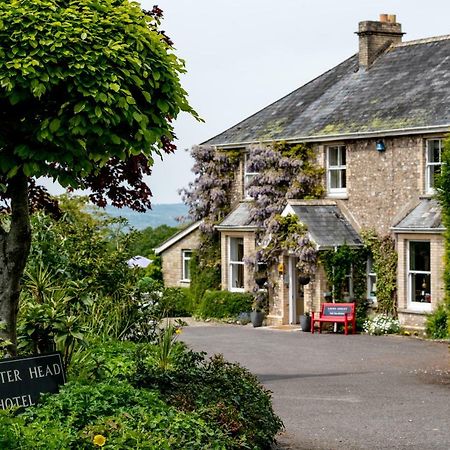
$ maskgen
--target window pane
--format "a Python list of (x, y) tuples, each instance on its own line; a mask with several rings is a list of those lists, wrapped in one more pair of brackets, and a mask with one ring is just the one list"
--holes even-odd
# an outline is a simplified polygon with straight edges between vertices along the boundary
[(431, 303), (430, 285), (431, 287), (431, 276), (428, 274), (417, 274), (413, 273), (411, 276), (411, 301), (418, 303)]
[(428, 162), (440, 162), (440, 145), (441, 141), (439, 140), (431, 140), (429, 141), (428, 142)]
[(230, 261), (241, 262), (243, 261), (244, 253), (243, 238), (230, 238)]
[(429, 167), (428, 165), (429, 175), (429, 188), (434, 188), (435, 184), (436, 176), (437, 175), (441, 173), (441, 165), (430, 165)]
[(341, 176), (341, 186), (339, 187), (343, 188), (346, 188), (346, 170), (344, 169), (340, 171), (341, 173), (340, 178)]
[(339, 170), (330, 170), (330, 187), (331, 189), (335, 189), (340, 187), (340, 181)]
[(346, 148), (344, 147), (339, 147), (340, 151), (340, 165), (346, 165)]
[(328, 163), (330, 167), (338, 165), (338, 148), (336, 147), (330, 147), (328, 150)]
[(430, 271), (430, 242), (410, 242), (410, 270), (415, 271)]
[(243, 289), (244, 287), (244, 265), (242, 264), (231, 264), (232, 278), (232, 288), (239, 288)]
[(184, 262), (184, 274), (183, 278), (186, 280), (190, 280), (190, 261), (189, 259), (185, 259)]

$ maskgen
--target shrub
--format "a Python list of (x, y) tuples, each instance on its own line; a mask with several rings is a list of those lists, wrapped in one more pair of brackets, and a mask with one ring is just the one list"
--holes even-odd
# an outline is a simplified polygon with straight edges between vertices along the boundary
[(363, 328), (364, 331), (371, 335), (379, 335), (397, 333), (400, 331), (400, 325), (398, 320), (388, 315), (384, 314), (379, 314), (371, 318), (370, 318), (364, 323)]
[(215, 356), (207, 360), (204, 354), (188, 351), (177, 353), (170, 371), (165, 371), (148, 362), (141, 354), (135, 382), (137, 386), (158, 389), (166, 400), (172, 405), (183, 411), (196, 411), (204, 419), (212, 422), (219, 427), (231, 440), (226, 449), (239, 449), (243, 448), (262, 449), (269, 448), (274, 441), (276, 435), (283, 427), (282, 421), (276, 416), (272, 408), (270, 392), (261, 385), (255, 376), (238, 364), (226, 362), (222, 356)]
[(189, 288), (167, 288), (164, 289), (161, 301), (162, 303), (162, 307), (166, 316), (171, 317), (184, 317), (191, 316), (193, 311), (192, 298)]
[(182, 412), (164, 402), (157, 392), (145, 389), (137, 389), (127, 382), (116, 380), (112, 382), (103, 382), (96, 384), (69, 383), (63, 387), (58, 395), (45, 395), (38, 406), (29, 409), (14, 419), (11, 414), (4, 413), (0, 420), (1, 449), (46, 450), (93, 449), (94, 436), (105, 437), (106, 448), (125, 449), (133, 448), (148, 449), (229, 449), (230, 441), (218, 427), (209, 425), (195, 412)]
[(207, 291), (204, 295), (196, 311), (196, 314), (203, 318), (218, 318), (237, 317), (242, 312), (251, 311), (252, 308), (253, 298), (252, 294), (248, 293), (240, 293), (225, 291)]
[(439, 304), (436, 310), (431, 314), (427, 317), (426, 326), (426, 332), (427, 336), (436, 339), (444, 339), (449, 336), (450, 332), (449, 325), (450, 327), (450, 315), (446, 308), (444, 304)]
[(204, 294), (208, 290), (219, 289), (221, 280), (220, 266), (213, 264), (214, 258), (207, 254), (202, 264), (200, 263), (198, 251), (193, 251), (190, 263), (190, 269), (191, 277), (190, 288), (194, 304), (194, 306), (200, 303)]

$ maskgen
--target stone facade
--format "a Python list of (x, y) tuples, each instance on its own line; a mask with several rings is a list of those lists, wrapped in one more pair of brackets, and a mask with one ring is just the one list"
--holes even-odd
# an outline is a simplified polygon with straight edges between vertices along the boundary
[(162, 265), (164, 285), (167, 287), (189, 287), (190, 282), (182, 279), (183, 270), (182, 267), (183, 262), (182, 255), (182, 250), (194, 250), (198, 248), (200, 241), (200, 231), (197, 229), (182, 239), (174, 243), (172, 246), (165, 250), (162, 256)]
[[(426, 139), (441, 137), (419, 135), (384, 138), (385, 151), (381, 152), (376, 150), (377, 139), (358, 139), (328, 144), (315, 144), (318, 165), (327, 168), (326, 154), (328, 145), (346, 145), (346, 172), (347, 186), (345, 194), (335, 195), (326, 194), (328, 198), (335, 201), (344, 215), (357, 231), (373, 229), (381, 236), (392, 233), (391, 228), (399, 218), (403, 217), (419, 199), (425, 195)], [(398, 279), (398, 305), (402, 324), (412, 327), (423, 327), (425, 314), (408, 311), (406, 287), (407, 280), (405, 248), (407, 240), (412, 237), (398, 235), (399, 262)], [(276, 273), (272, 274), (277, 288), (271, 294), (271, 309), (268, 319), (269, 324), (287, 324), (289, 319), (289, 285), (286, 271), (283, 275)], [(330, 291), (323, 268), (319, 268), (314, 280), (299, 291), (297, 309), (298, 313), (312, 309), (318, 312), (325, 292)], [(442, 260), (443, 244), (443, 235), (436, 234), (426, 238), (431, 241), (432, 255), (432, 276), (433, 308), (443, 297), (443, 264)], [(254, 233), (235, 232), (226, 234), (222, 233), (222, 287), (228, 290), (228, 263), (227, 236), (247, 236), (245, 240), (245, 257), (251, 256), (255, 250), (255, 242)], [(233, 198), (237, 201), (244, 198), (244, 168), (241, 160), (233, 189)], [(246, 290), (252, 290), (253, 284), (246, 282)], [(288, 257), (283, 260), (284, 267), (288, 268)], [(246, 280), (251, 276), (246, 272)], [(326, 174), (323, 182), (326, 187)]]

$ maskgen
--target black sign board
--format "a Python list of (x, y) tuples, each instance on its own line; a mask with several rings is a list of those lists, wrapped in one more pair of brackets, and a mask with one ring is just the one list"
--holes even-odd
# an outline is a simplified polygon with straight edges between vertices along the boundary
[(14, 407), (27, 407), (35, 404), (41, 393), (57, 393), (59, 386), (65, 383), (65, 375), (62, 361), (60, 353), (41, 355), (23, 358), (13, 358), (0, 361), (0, 409), (8, 409)]
[(352, 306), (350, 305), (340, 305), (336, 304), (338, 305), (328, 306), (330, 305), (324, 306), (323, 316), (343, 316), (347, 313), (349, 315), (351, 314), (352, 310)]

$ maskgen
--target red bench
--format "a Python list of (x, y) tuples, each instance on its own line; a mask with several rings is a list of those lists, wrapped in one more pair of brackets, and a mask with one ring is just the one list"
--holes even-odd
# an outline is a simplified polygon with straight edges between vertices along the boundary
[(352, 324), (352, 334), (356, 334), (356, 326), (355, 303), (323, 303), (321, 306), (321, 310), (317, 318), (317, 313), (312, 312), (311, 329), (311, 333), (314, 333), (314, 328), (315, 322), (319, 322), (319, 333), (322, 333), (322, 322), (344, 323), (345, 331), (346, 336), (348, 333), (348, 325)]

